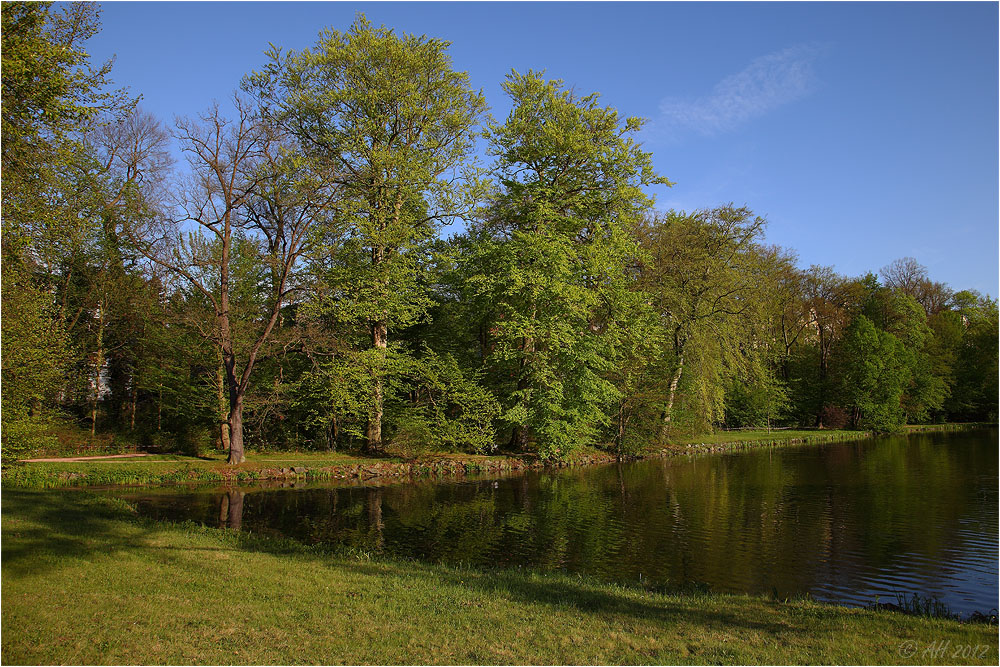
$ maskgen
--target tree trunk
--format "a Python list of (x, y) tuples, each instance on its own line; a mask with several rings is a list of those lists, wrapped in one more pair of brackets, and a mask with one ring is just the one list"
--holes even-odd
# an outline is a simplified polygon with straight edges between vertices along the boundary
[(367, 449), (372, 452), (379, 452), (382, 448), (382, 425), (384, 393), (382, 375), (384, 368), (387, 345), (387, 326), (385, 321), (373, 323), (372, 328), (373, 347), (379, 352), (378, 361), (378, 366), (375, 370), (373, 393), (373, 405), (368, 424), (366, 436), (367, 442)]
[[(229, 411), (227, 421), (229, 433), (229, 455), (227, 460), (228, 464), (239, 464), (245, 461), (243, 442), (243, 428), (242, 413), (244, 392), (245, 388), (241, 386), (235, 374), (235, 357), (231, 349), (223, 346), (223, 363), (228, 387), (229, 403)], [(223, 331), (228, 335), (228, 326), (224, 326)]]
[(682, 374), (684, 362), (683, 352), (679, 358), (677, 368), (669, 386), (667, 403), (662, 414), (662, 420), (660, 432), (660, 441), (665, 443), (669, 434), (672, 416), (672, 409), (675, 399), (676, 393)]
[(239, 464), (245, 462), (243, 442), (242, 401), (242, 395), (239, 395), (231, 406), (228, 423), (229, 429), (229, 455), (227, 461), (230, 464)]
[[(522, 342), (521, 355), (519, 362), (517, 388), (519, 393), (529, 388), (528, 372), (531, 361), (531, 356), (535, 351), (535, 340), (533, 336), (525, 336)], [(517, 423), (514, 427), (509, 447), (514, 451), (524, 451), (528, 448), (529, 431), (527, 425)], [(537, 306), (532, 306), (532, 321), (537, 316)]]
[(816, 424), (816, 428), (823, 428), (823, 411), (826, 404), (826, 386), (828, 371), (828, 361), (827, 357), (828, 349), (826, 331), (824, 326), (818, 322), (817, 324), (818, 328), (820, 355), (819, 378), (819, 403)]
[(509, 443), (509, 450), (516, 452), (522, 452), (526, 450), (528, 445), (528, 435), (527, 428), (522, 425), (515, 425), (512, 432), (511, 439)]
[(230, 436), (226, 402), (225, 395), (225, 370), (221, 350), (219, 350), (219, 366), (217, 370), (217, 420), (219, 427), (220, 446), (223, 451), (229, 451), (230, 445)]
[(135, 422), (137, 406), (137, 382), (135, 376), (132, 379), (131, 405), (130, 416), (130, 423), (129, 427), (130, 431), (135, 431)]
[(339, 437), (339, 425), (336, 414), (335, 412), (332, 416), (331, 423), (327, 425), (327, 448), (331, 451), (336, 451)]
[(105, 316), (105, 309), (102, 303), (98, 303), (98, 325), (96, 337), (96, 350), (94, 366), (94, 386), (93, 390), (91, 415), (92, 419), (91, 432), (92, 437), (96, 434), (97, 406), (100, 397), (101, 383), (101, 373), (104, 363), (104, 355), (103, 340)]

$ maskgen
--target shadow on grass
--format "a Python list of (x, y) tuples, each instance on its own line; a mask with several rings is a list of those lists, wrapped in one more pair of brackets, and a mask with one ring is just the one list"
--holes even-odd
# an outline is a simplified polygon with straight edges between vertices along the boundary
[[(697, 625), (704, 629), (730, 631), (743, 629), (771, 633), (812, 633), (816, 629), (765, 618), (776, 602), (761, 599), (748, 614), (746, 605), (742, 610), (705, 609), (697, 600), (711, 600), (711, 594), (685, 594), (663, 595), (637, 588), (601, 586), (583, 579), (575, 583), (563, 575), (550, 575), (509, 570), (458, 570), (411, 563), (404, 566), (391, 563), (373, 564), (338, 560), (334, 567), (348, 569), (362, 575), (385, 579), (388, 575), (401, 581), (420, 572), (435, 582), (467, 589), (519, 604), (551, 606), (554, 611), (564, 610), (604, 616), (610, 621), (652, 621), (656, 623)], [(752, 612), (766, 612), (759, 615)]]
[[(260, 540), (239, 532), (244, 492), (232, 488), (223, 498), (219, 516), (220, 525), (235, 529), (230, 533), (221, 533), (227, 537), (225, 544), (219, 548), (170, 546), (152, 543), (151, 536), (170, 524), (135, 516), (125, 501), (76, 490), (29, 491), (11, 490), (4, 491), (2, 504), (3, 524), (2, 558), (4, 576), (16, 577), (41, 574), (56, 568), (67, 559), (88, 559), (96, 555), (123, 552), (160, 552), (159, 560), (171, 560), (167, 553), (173, 551), (230, 551), (249, 550), (288, 551), (290, 545), (279, 540)], [(201, 530), (201, 525), (190, 524), (189, 528)]]
[(125, 508), (103, 499), (72, 491), (48, 492), (4, 490), (2, 503), (3, 525), (2, 557), (5, 576), (19, 576), (40, 573), (57, 566), (60, 559), (68, 558), (85, 559), (96, 553), (106, 553), (124, 549), (141, 548), (140, 541), (153, 529), (120, 521), (125, 515)]
[[(169, 565), (173, 557), (170, 552), (199, 551), (253, 551), (273, 553), (297, 553), (300, 558), (382, 581), (424, 577), (431, 586), (452, 586), (519, 604), (546, 605), (558, 610), (669, 623), (692, 623), (708, 627), (753, 629), (769, 632), (805, 632), (803, 628), (784, 623), (752, 618), (737, 611), (699, 610), (697, 604), (687, 604), (685, 596), (665, 596), (636, 589), (599, 587), (583, 579), (578, 583), (561, 576), (538, 575), (510, 570), (468, 570), (434, 566), (413, 562), (388, 561), (368, 563), (323, 550), (309, 548), (293, 541), (250, 535), (236, 530), (218, 532), (223, 541), (219, 547), (161, 545), (151, 536), (169, 524), (133, 517), (122, 502), (81, 492), (6, 491), (3, 495), (3, 568), (5, 577), (37, 576), (57, 567), (66, 559), (86, 559), (111, 553), (128, 552), (154, 554), (156, 559)], [(230, 515), (238, 511), (239, 496), (230, 499)], [(191, 529), (206, 530), (192, 524)]]
[[(615, 624), (650, 622), (667, 626), (681, 625), (708, 631), (730, 632), (744, 630), (776, 636), (824, 635), (844, 610), (816, 606), (803, 613), (790, 613), (786, 604), (766, 599), (738, 600), (699, 592), (662, 594), (635, 587), (600, 584), (592, 580), (514, 570), (495, 570), (440, 566), (391, 559), (367, 562), (336, 549), (307, 546), (293, 540), (250, 534), (239, 530), (243, 493), (236, 489), (223, 499), (221, 523), (237, 530), (209, 529), (197, 524), (172, 524), (136, 517), (124, 502), (78, 491), (45, 492), (12, 490), (3, 493), (3, 577), (41, 576), (69, 560), (84, 560), (110, 554), (141, 554), (167, 566), (190, 567), (190, 558), (180, 562), (185, 552), (257, 552), (292, 555), (305, 567), (330, 568), (359, 575), (382, 588), (411, 588), (414, 581), (428, 591), (457, 590), (455, 605), (478, 606), (484, 600), (500, 600), (526, 610), (543, 604), (552, 614), (565, 612), (595, 615)], [(177, 544), (176, 530), (213, 534), (212, 547), (203, 543)]]

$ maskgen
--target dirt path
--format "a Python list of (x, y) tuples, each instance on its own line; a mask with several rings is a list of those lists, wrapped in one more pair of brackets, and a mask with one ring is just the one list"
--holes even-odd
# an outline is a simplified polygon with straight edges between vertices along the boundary
[(91, 460), (108, 459), (135, 458), (152, 456), (152, 454), (146, 453), (137, 453), (133, 454), (125, 454), (75, 457), (63, 458), (44, 458), (22, 459), (23, 462), (82, 462)]

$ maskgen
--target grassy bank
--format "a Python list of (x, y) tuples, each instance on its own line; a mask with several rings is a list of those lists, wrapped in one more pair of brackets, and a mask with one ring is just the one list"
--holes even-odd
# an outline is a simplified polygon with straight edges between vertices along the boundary
[[(677, 437), (665, 448), (658, 447), (650, 451), (683, 452), (688, 450), (714, 452), (757, 447), (859, 440), (873, 437), (873, 433), (866, 431), (834, 429), (789, 429), (773, 430), (723, 431), (710, 434)], [(929, 432), (948, 432), (978, 429), (996, 425), (980, 423), (956, 423), (951, 424), (908, 425), (903, 428), (902, 434)]]
[[(41, 488), (186, 483), (239, 483), (285, 479), (332, 480), (405, 479), (424, 476), (460, 476), (480, 473), (499, 474), (548, 465), (534, 456), (482, 456), (462, 454), (425, 454), (415, 457), (391, 456), (367, 457), (352, 453), (316, 452), (248, 452), (246, 463), (235, 466), (226, 465), (224, 454), (216, 453), (198, 457), (178, 455), (158, 455), (141, 458), (101, 459), (87, 461), (24, 463), (6, 467), (3, 471), (4, 487)], [(869, 432), (844, 430), (788, 430), (733, 431), (696, 436), (674, 438), (668, 446), (656, 445), (637, 453), (633, 458), (642, 458), (718, 452), (760, 447), (863, 439), (871, 436)], [(555, 465), (583, 465), (614, 461), (616, 456), (606, 451), (586, 448)], [(908, 431), (959, 430), (983, 425), (946, 424), (908, 427)]]
[[(488, 456), (464, 454), (426, 454), (407, 459), (396, 456), (369, 457), (353, 454), (328, 453), (270, 452), (263, 453), (247, 452), (247, 462), (234, 466), (228, 465), (224, 453), (196, 457), (170, 454), (141, 457), (58, 462), (22, 462), (3, 469), (4, 487), (41, 488), (187, 483), (241, 483), (269, 480), (339, 480), (408, 479), (413, 477), (442, 476), (450, 477), (481, 473), (496, 474), (541, 467), (548, 465), (533, 455), (507, 456)], [(581, 465), (615, 461), (614, 455), (589, 448), (555, 465)]]
[(826, 442), (859, 440), (872, 437), (872, 433), (865, 431), (830, 429), (787, 429), (777, 430), (720, 431), (716, 433), (690, 436), (681, 436), (674, 438), (667, 446), (653, 448), (650, 452), (676, 453), (716, 452), (759, 447)]
[(997, 663), (996, 627), (844, 608), (805, 601), (782, 602), (758, 597), (703, 594), (663, 594), (572, 577), (506, 571), (489, 572), (325, 553), (290, 542), (268, 541), (240, 533), (136, 519), (122, 503), (75, 492), (6, 491), (2, 498), (2, 655), (5, 664), (90, 663), (262, 663), (266, 664), (533, 663), (541, 664), (794, 663)]

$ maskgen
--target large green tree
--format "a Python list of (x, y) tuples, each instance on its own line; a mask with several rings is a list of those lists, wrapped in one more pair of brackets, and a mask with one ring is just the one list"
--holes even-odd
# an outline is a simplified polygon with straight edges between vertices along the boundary
[(597, 95), (579, 96), (558, 81), (546, 80), (539, 72), (511, 73), (503, 86), (514, 106), (504, 124), (491, 123), (487, 133), (501, 186), (488, 212), (474, 262), (480, 272), (469, 277), (479, 299), (488, 304), (493, 316), (484, 341), (491, 373), (510, 379), (509, 386), (501, 386), (513, 447), (523, 448), (532, 441), (544, 455), (563, 455), (577, 444), (592, 441), (608, 421), (608, 410), (620, 395), (606, 375), (620, 351), (621, 316), (633, 293), (629, 289), (629, 270), (638, 250), (628, 230), (652, 203), (643, 188), (669, 182), (654, 172), (650, 154), (642, 150), (634, 137), (642, 122), (636, 118), (622, 118), (614, 108), (600, 106)]
[(674, 420), (676, 402), (683, 379), (688, 378), (689, 396), (693, 401), (702, 426), (709, 425), (721, 414), (723, 395), (727, 384), (726, 371), (736, 369), (745, 361), (747, 354), (761, 348), (750, 343), (761, 320), (760, 308), (763, 304), (767, 258), (758, 246), (765, 220), (746, 208), (729, 205), (690, 214), (673, 211), (646, 219), (636, 226), (635, 233), (644, 252), (639, 268), (638, 280), (658, 318), (663, 334), (667, 384), (660, 402), (660, 423), (658, 437), (665, 439)]
[[(270, 64), (249, 78), (246, 85), (260, 94), (270, 115), (297, 137), (302, 150), (325, 181), (343, 188), (337, 211), (337, 224), (347, 227), (352, 246), (366, 261), (338, 263), (347, 272), (331, 275), (319, 310), (335, 310), (340, 319), (363, 323), (369, 331), (371, 353), (366, 357), (373, 380), (366, 437), (368, 449), (381, 449), (386, 380), (393, 370), (388, 351), (392, 331), (423, 318), (431, 302), (419, 286), (419, 247), (432, 237), (443, 221), (470, 213), (473, 201), (468, 184), (475, 180), (464, 168), (473, 146), (473, 132), (486, 105), (482, 94), (471, 89), (467, 74), (453, 70), (445, 41), (377, 28), (360, 15), (348, 31), (325, 30), (314, 48), (285, 54), (272, 50)], [(327, 249), (332, 254), (341, 250), (336, 246)]]
[[(2, 138), (2, 270), (4, 277), (3, 360), (3, 412), (5, 423), (23, 413), (20, 407), (31, 405), (33, 413), (53, 404), (58, 393), (66, 401), (71, 393), (63, 380), (72, 375), (74, 356), (81, 351), (88, 323), (97, 313), (93, 305), (91, 281), (82, 278), (96, 275), (91, 259), (102, 250), (101, 203), (107, 194), (86, 135), (113, 115), (127, 112), (132, 103), (122, 91), (109, 90), (110, 61), (94, 69), (83, 44), (99, 30), (98, 5), (84, 3), (8, 2), (0, 6), (2, 50), (2, 85), (0, 131)], [(33, 370), (17, 366), (28, 359), (35, 360)]]
[(843, 390), (845, 399), (854, 411), (854, 425), (878, 431), (894, 431), (904, 423), (904, 414), (901, 403), (904, 390), (910, 379), (910, 373), (906, 361), (906, 350), (903, 343), (893, 334), (877, 328), (866, 315), (857, 315), (845, 331), (842, 343), (843, 355)]

